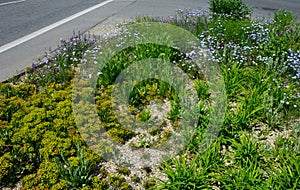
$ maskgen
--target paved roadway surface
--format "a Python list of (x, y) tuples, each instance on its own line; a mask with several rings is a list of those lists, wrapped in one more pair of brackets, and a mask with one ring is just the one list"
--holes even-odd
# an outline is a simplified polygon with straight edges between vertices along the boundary
[[(48, 51), (49, 47), (55, 48), (59, 42), (60, 37), (66, 39), (72, 35), (73, 31), (79, 31), (83, 32), (96, 25), (106, 24), (112, 20), (124, 19), (142, 15), (159, 16), (164, 16), (173, 15), (176, 9), (181, 8), (208, 8), (208, 0), (83, 0), (50, 0), (0, 0), (0, 15), (1, 19), (0, 26), (0, 82), (19, 72), (43, 55), (45, 51)], [(269, 15), (276, 10), (284, 8), (293, 12), (300, 17), (300, 0), (245, 0), (247, 3), (256, 8), (255, 11), (265, 15)], [(77, 13), (77, 16), (69, 17)]]
[(272, 15), (274, 11), (279, 11), (277, 10), (285, 9), (292, 12), (297, 18), (297, 20), (300, 20), (300, 0), (242, 0), (253, 7), (256, 13), (257, 12), (261, 13), (265, 16), (268, 15)]
[[(0, 4), (5, 4), (0, 7), (0, 16), (1, 20), (0, 25), (0, 46), (23, 36), (31, 33), (41, 28), (49, 25), (62, 19), (78, 12), (99, 3), (104, 0), (99, 1), (99, 0), (59, 0), (28, 0), (24, 1), (6, 0), (0, 0)], [(14, 2), (11, 4), (6, 4), (10, 2)]]

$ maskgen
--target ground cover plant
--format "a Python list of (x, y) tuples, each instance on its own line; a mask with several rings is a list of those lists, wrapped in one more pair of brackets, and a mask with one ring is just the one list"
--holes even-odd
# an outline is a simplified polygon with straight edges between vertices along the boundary
[[(177, 93), (169, 84), (153, 79), (143, 81), (135, 85), (129, 100), (131, 113), (140, 121), (147, 121), (157, 113), (152, 110), (153, 101), (159, 101), (166, 105), (166, 116), (161, 126), (147, 128), (144, 134), (138, 133), (128, 126), (122, 126), (113, 113), (111, 98), (113, 83), (118, 74), (135, 61), (147, 58), (159, 58), (172, 62), (191, 77), (201, 100), (199, 122), (196, 131), (185, 148), (179, 154), (155, 167), (145, 167), (137, 174), (128, 166), (121, 166), (114, 163), (106, 162), (100, 154), (96, 154), (85, 142), (76, 125), (75, 118), (72, 108), (72, 89), (77, 66), (86, 62), (85, 55), (102, 51), (95, 38), (78, 34), (67, 41), (63, 40), (58, 49), (27, 69), (24, 75), (15, 77), (0, 85), (0, 187), (12, 187), (20, 181), (23, 189), (300, 189), (300, 136), (300, 25), (290, 12), (284, 10), (276, 12), (272, 19), (250, 19), (251, 9), (243, 1), (221, 0), (210, 0), (210, 11), (196, 10), (178, 10), (174, 17), (162, 18), (138, 18), (136, 22), (163, 22), (182, 27), (196, 35), (202, 44), (208, 47), (214, 62), (218, 62), (225, 84), (227, 97), (225, 118), (216, 141), (204, 152), (199, 153), (199, 147), (205, 130), (210, 120), (210, 103), (211, 93), (204, 74), (199, 66), (194, 64), (192, 54), (181, 52), (174, 48), (152, 44), (146, 44), (126, 49), (113, 57), (99, 75), (95, 97), (98, 115), (108, 135), (119, 143), (128, 145), (137, 149), (145, 149), (153, 147), (168, 140), (178, 125), (181, 114), (180, 100)], [(97, 57), (92, 57), (93, 61), (98, 62)], [(123, 120), (130, 120), (124, 116)]]

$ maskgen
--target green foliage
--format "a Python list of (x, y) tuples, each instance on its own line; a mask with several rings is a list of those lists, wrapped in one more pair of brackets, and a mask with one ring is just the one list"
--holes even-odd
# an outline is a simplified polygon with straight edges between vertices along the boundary
[(58, 183), (59, 179), (59, 172), (56, 167), (56, 163), (52, 161), (45, 161), (41, 163), (39, 168), (37, 172), (35, 174), (31, 174), (24, 177), (22, 181), (24, 185), (22, 186), (26, 189), (36, 188), (45, 189), (49, 188), (54, 185)]
[(277, 29), (282, 30), (286, 29), (287, 26), (291, 26), (295, 24), (296, 23), (296, 19), (294, 15), (290, 12), (285, 10), (283, 10), (275, 12), (274, 17), (274, 21), (275, 21), (274, 25)]
[(271, 165), (271, 170), (274, 175), (270, 176), (270, 183), (271, 187), (281, 189), (299, 189), (300, 187), (299, 174), (300, 176), (300, 163), (299, 156), (297, 152), (293, 151), (293, 147), (288, 144), (288, 147), (286, 142), (283, 144), (287, 147), (283, 149), (282, 148), (278, 149), (277, 150), (277, 154), (276, 161), (275, 163)]
[[(13, 177), (12, 175), (11, 177), (10, 171), (12, 171), (13, 165), (13, 163), (9, 160), (11, 160), (11, 156), (10, 153), (5, 153), (4, 155), (0, 157), (0, 164), (1, 162), (0, 170), (1, 168), (0, 178), (1, 184), (5, 183), (5, 179), (7, 179)], [(13, 185), (11, 184), (5, 184), (8, 185)]]
[(110, 184), (114, 189), (118, 189), (123, 190), (130, 189), (130, 185), (126, 182), (124, 178), (119, 175), (111, 174), (112, 175), (108, 175), (108, 181)]
[[(62, 85), (54, 84), (49, 85), (44, 91), (37, 92), (35, 86), (25, 84), (14, 86), (7, 84), (1, 84), (2, 89), (1, 96), (1, 121), (1, 155), (0, 159), (3, 159), (3, 167), (8, 168), (1, 171), (1, 175), (5, 176), (5, 180), (1, 180), (1, 185), (11, 186), (19, 180), (23, 180), (26, 187), (31, 188), (37, 187), (42, 188), (49, 188), (52, 186), (57, 186), (64, 183), (58, 181), (54, 171), (49, 172), (53, 163), (52, 159), (59, 155), (59, 151), (67, 151), (69, 156), (76, 152), (73, 148), (74, 141), (79, 143), (83, 142), (78, 132), (74, 127), (74, 122), (72, 114), (71, 92), (69, 88), (65, 89)], [(49, 165), (49, 170), (46, 169)], [(43, 178), (37, 176), (44, 176)]]
[(144, 181), (143, 185), (145, 189), (155, 189), (156, 183), (156, 181), (154, 180), (149, 180), (145, 182)]
[(222, 186), (220, 186), (224, 189), (264, 189), (268, 188), (268, 186), (263, 184), (264, 179), (263, 178), (263, 169), (259, 167), (257, 163), (250, 162), (248, 167), (246, 167), (240, 166), (235, 168), (231, 168), (227, 170), (228, 173), (223, 174), (224, 176), (222, 180)]
[(235, 43), (239, 43), (245, 45), (251, 45), (252, 41), (249, 35), (248, 34), (252, 27), (252, 21), (250, 20), (237, 20), (220, 18), (216, 18), (216, 19), (209, 23), (208, 25), (210, 29), (209, 33), (215, 37), (217, 37), (220, 42), (225, 43), (231, 42)]
[(150, 127), (148, 130), (149, 134), (154, 135), (152, 136), (159, 134), (162, 130), (162, 128), (161, 127), (153, 126), (155, 127)]
[(70, 151), (70, 149), (72, 153), (72, 143), (71, 139), (62, 138), (57, 136), (56, 137), (56, 133), (52, 131), (47, 131), (44, 135), (42, 141), (42, 146), (43, 146), (39, 151), (42, 156), (46, 159), (51, 159), (57, 156), (59, 156), (61, 151)]
[(230, 18), (234, 20), (242, 20), (250, 17), (252, 10), (248, 5), (241, 0), (210, 0), (210, 10), (214, 17), (216, 18), (221, 17)]
[(136, 62), (142, 60), (146, 58), (159, 58), (161, 59), (171, 61), (169, 62), (177, 61), (181, 59), (180, 52), (177, 50), (169, 47), (156, 44), (140, 44), (142, 45), (138, 45), (134, 48), (131, 47), (123, 50), (113, 57), (105, 66), (102, 71), (102, 73), (98, 80), (98, 85), (101, 86), (99, 85), (106, 87), (114, 82), (121, 72), (123, 70), (127, 67), (134, 62)]
[(54, 83), (66, 85), (71, 85), (70, 81), (74, 76), (75, 72), (74, 68), (78, 65), (83, 58), (85, 51), (95, 45), (95, 39), (88, 39), (78, 34), (76, 36), (74, 32), (74, 36), (70, 38), (68, 42), (62, 39), (61, 38), (61, 42), (55, 52), (56, 53), (50, 53), (46, 52), (46, 56), (37, 63), (32, 63), (32, 67), (26, 69), (24, 76), (15, 77), (8, 81), (13, 82), (17, 82), (24, 81), (29, 84), (33, 84), (39, 87), (41, 86), (44, 87), (49, 84)]
[(96, 176), (94, 177), (93, 178), (92, 187), (93, 185), (94, 189), (100, 189), (98, 190), (102, 189), (100, 190), (105, 189), (109, 189), (108, 186), (108, 184), (106, 180), (105, 179), (101, 179)]
[(239, 141), (233, 140), (232, 143), (234, 150), (233, 156), (235, 159), (234, 161), (236, 162), (243, 167), (245, 167), (252, 163), (258, 163), (262, 162), (262, 158), (260, 154), (261, 151), (262, 153), (260, 146), (257, 141), (257, 140), (252, 137), (252, 136), (245, 134), (241, 134)]
[(292, 13), (284, 10), (275, 13), (274, 18), (274, 23), (269, 25), (270, 30), (269, 34), (269, 38), (268, 42), (260, 46), (260, 52), (262, 56), (266, 57), (270, 57), (269, 63), (272, 67), (273, 71), (282, 74), (286, 74), (287, 69), (289, 66), (285, 64), (286, 60), (288, 56), (287, 52), (291, 50), (295, 51), (300, 50), (300, 34), (299, 30), (300, 26), (296, 21)]
[(120, 167), (116, 170), (121, 174), (128, 175), (130, 175), (131, 172), (130, 169), (129, 169), (125, 167)]
[(135, 174), (131, 177), (131, 181), (137, 183), (138, 183), (142, 180)]
[(125, 142), (126, 141), (132, 138), (135, 134), (132, 130), (129, 130), (125, 128), (114, 128), (110, 130), (109, 130), (108, 134), (112, 137), (112, 139), (116, 140), (117, 142), (122, 143), (124, 144)]
[(93, 179), (91, 172), (94, 166), (90, 164), (92, 163), (88, 160), (84, 158), (83, 149), (81, 149), (78, 144), (77, 146), (77, 156), (72, 162), (69, 158), (68, 161), (63, 154), (63, 152), (61, 152), (61, 157), (63, 161), (63, 163), (61, 163), (59, 159), (56, 159), (58, 171), (59, 171), (60, 179), (66, 181), (66, 183), (69, 189), (77, 189), (91, 184)]
[(151, 117), (151, 115), (150, 110), (146, 110), (142, 111), (139, 115), (139, 119), (142, 121), (146, 121), (150, 119)]
[(212, 188), (212, 185), (218, 177), (217, 173), (219, 169), (218, 166), (219, 164), (223, 163), (223, 157), (219, 154), (220, 144), (217, 142), (211, 147), (203, 153), (189, 154), (187, 151), (187, 154), (179, 158), (175, 158), (170, 161), (170, 163), (166, 163), (163, 168), (164, 173), (168, 176), (168, 182), (160, 184), (160, 188), (165, 189), (198, 189)]

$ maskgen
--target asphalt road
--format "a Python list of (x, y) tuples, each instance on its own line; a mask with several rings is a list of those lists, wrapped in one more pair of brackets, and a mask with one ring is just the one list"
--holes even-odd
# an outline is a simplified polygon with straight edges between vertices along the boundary
[(297, 20), (300, 20), (300, 0), (242, 0), (245, 2), (250, 5), (254, 8), (256, 13), (260, 13), (265, 16), (271, 15), (276, 11), (280, 10), (285, 9), (292, 12), (297, 18)]
[[(24, 36), (69, 16), (85, 9), (99, 3), (105, 0), (43, 0), (28, 0), (24, 1), (6, 0), (0, 0), (0, 16), (1, 20), (0, 25), (0, 46)], [(9, 2), (16, 2), (11, 4), (3, 4)]]
[[(181, 8), (207, 8), (209, 0), (108, 0), (79, 0), (0, 0), (0, 16), (1, 20), (0, 25), (0, 82), (15, 74), (18, 74), (21, 70), (30, 65), (43, 55), (50, 47), (53, 49), (58, 45), (60, 37), (66, 39), (72, 35), (73, 31), (79, 31), (84, 32), (96, 25), (106, 24), (115, 19), (125, 19), (143, 15), (158, 16), (162, 16), (173, 15), (176, 9)], [(256, 12), (259, 12), (264, 15), (268, 15), (279, 9), (285, 9), (293, 11), (298, 17), (300, 12), (300, 0), (244, 0), (249, 4), (254, 7)], [(77, 13), (82, 13), (72, 18), (69, 17)], [(91, 7), (95, 7), (83, 13), (83, 11)], [(108, 2), (100, 6), (101, 3)], [(38, 34), (34, 31), (39, 31)]]

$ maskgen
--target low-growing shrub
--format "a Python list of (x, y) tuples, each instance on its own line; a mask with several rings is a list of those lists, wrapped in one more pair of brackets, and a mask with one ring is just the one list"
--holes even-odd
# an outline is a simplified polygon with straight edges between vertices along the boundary
[(114, 189), (118, 189), (123, 190), (130, 189), (130, 186), (122, 176), (114, 174), (109, 174), (108, 177), (108, 181), (110, 184)]
[(235, 20), (242, 20), (250, 17), (252, 10), (248, 5), (241, 0), (210, 0), (210, 10), (213, 15), (214, 18), (220, 18), (218, 17), (229, 18)]
[(40, 164), (39, 168), (36, 173), (25, 176), (22, 180), (23, 188), (26, 189), (38, 188), (42, 189), (46, 189), (50, 188), (54, 185), (58, 183), (60, 178), (59, 177), (59, 172), (56, 167), (56, 162), (52, 160), (53, 161), (45, 161)]

